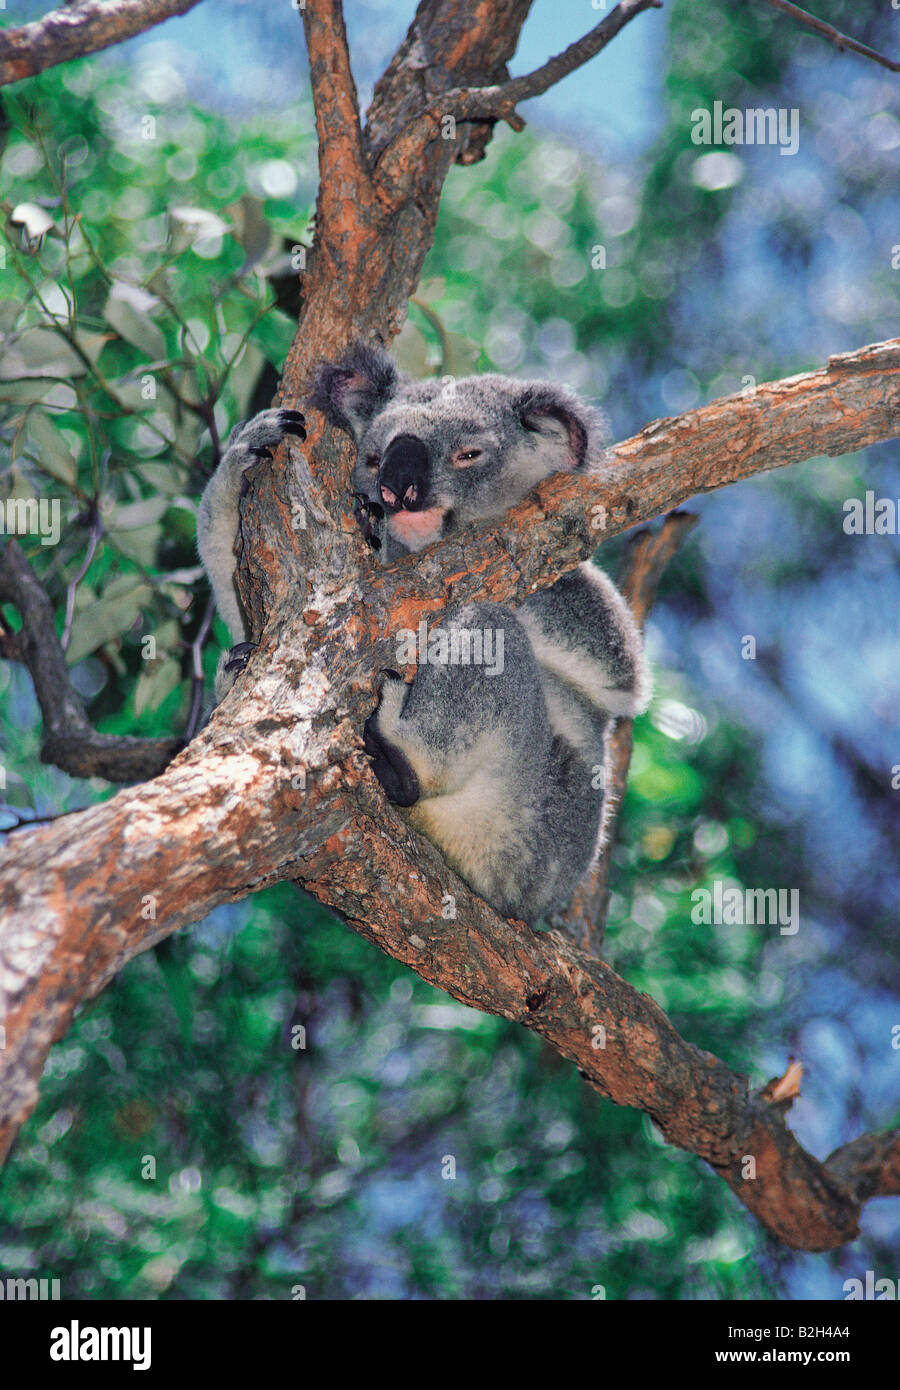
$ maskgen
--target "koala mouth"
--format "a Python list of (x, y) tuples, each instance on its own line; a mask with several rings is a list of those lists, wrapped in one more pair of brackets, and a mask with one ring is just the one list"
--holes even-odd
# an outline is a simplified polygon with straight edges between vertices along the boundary
[(406, 548), (411, 551), (416, 551), (441, 538), (444, 532), (444, 523), (449, 510), (442, 506), (434, 506), (429, 508), (417, 511), (405, 510), (398, 511), (391, 515), (388, 522), (388, 531)]

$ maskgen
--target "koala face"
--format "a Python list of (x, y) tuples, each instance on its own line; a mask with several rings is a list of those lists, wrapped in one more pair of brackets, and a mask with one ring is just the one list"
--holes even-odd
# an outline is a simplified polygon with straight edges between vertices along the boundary
[(407, 551), (419, 550), (457, 527), (505, 512), (545, 477), (557, 471), (588, 470), (595, 461), (600, 447), (599, 415), (564, 388), (544, 382), (525, 382), (494, 374), (459, 379), (447, 378), (417, 382), (401, 376), (388, 355), (357, 345), (339, 365), (324, 365), (316, 379), (315, 402), (329, 418), (353, 432), (358, 451), (353, 477), (354, 489), (384, 510), (388, 533)]

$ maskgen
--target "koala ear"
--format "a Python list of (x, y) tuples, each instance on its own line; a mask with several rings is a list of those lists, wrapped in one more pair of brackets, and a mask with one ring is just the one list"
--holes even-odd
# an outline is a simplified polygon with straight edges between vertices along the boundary
[(549, 462), (553, 463), (552, 471), (573, 471), (585, 468), (591, 431), (594, 422), (591, 410), (570, 393), (548, 383), (536, 383), (526, 389), (517, 401), (518, 412), (525, 428), (543, 437)]
[(392, 397), (400, 383), (400, 376), (393, 360), (386, 352), (369, 347), (360, 341), (352, 345), (339, 363), (324, 363), (317, 369), (311, 402), (326, 415), (330, 422), (349, 430), (358, 442), (368, 422)]

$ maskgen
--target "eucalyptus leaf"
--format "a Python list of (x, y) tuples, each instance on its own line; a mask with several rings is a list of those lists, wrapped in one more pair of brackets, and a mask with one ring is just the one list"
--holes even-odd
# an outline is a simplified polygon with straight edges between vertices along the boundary
[(175, 658), (167, 657), (161, 660), (146, 663), (146, 669), (142, 670), (136, 682), (134, 696), (135, 713), (139, 716), (149, 710), (156, 709), (181, 682), (180, 664)]
[(116, 506), (107, 521), (108, 528), (112, 531), (132, 530), (160, 521), (170, 504), (167, 497), (152, 497), (128, 504)]
[(62, 434), (48, 414), (39, 408), (31, 411), (28, 416), (27, 432), (30, 445), (42, 469), (58, 480), (73, 487), (77, 479), (78, 466)]
[(133, 586), (128, 593), (112, 597), (107, 594), (84, 609), (76, 610), (66, 655), (67, 664), (71, 665), (89, 655), (105, 644), (121, 637), (132, 627), (141, 609), (152, 599), (153, 591), (150, 585), (140, 583)]
[(167, 351), (165, 339), (160, 329), (148, 315), (144, 304), (153, 297), (136, 295), (133, 287), (117, 281), (113, 286), (104, 307), (104, 317), (122, 338), (151, 358), (165, 359)]
[(76, 352), (57, 331), (37, 326), (22, 332), (12, 348), (5, 351), (0, 362), (0, 377), (16, 377), (23, 374), (37, 374), (66, 378), (83, 376), (88, 369)]

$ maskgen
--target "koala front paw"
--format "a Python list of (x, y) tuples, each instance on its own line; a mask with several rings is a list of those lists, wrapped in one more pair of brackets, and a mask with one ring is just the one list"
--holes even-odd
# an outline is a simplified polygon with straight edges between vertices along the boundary
[(354, 499), (354, 517), (361, 531), (366, 544), (376, 551), (381, 550), (382, 540), (372, 522), (383, 520), (384, 510), (380, 504), (367, 497), (364, 493), (358, 491), (353, 493)]
[[(387, 740), (378, 727), (378, 712), (377, 708), (364, 725), (364, 748), (372, 759), (372, 770), (384, 789), (389, 800), (402, 807), (414, 806), (420, 795), (419, 782), (415, 772), (404, 754)], [(384, 672), (393, 679), (400, 680), (399, 674), (395, 672)]]
[(249, 642), (240, 642), (221, 654), (217, 668), (215, 679), (215, 690), (216, 702), (220, 703), (230, 690), (238, 676), (245, 668), (253, 651), (257, 649), (257, 644)]
[(272, 452), (287, 433), (306, 440), (305, 417), (300, 411), (276, 407), (264, 411), (236, 426), (228, 440), (228, 449), (236, 448), (253, 457), (272, 457)]

